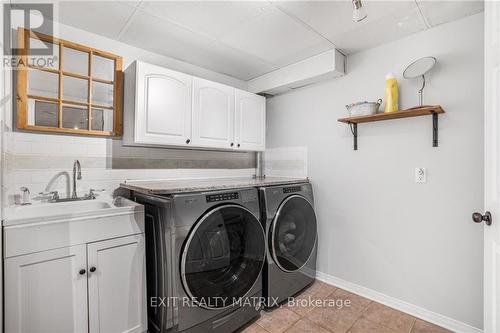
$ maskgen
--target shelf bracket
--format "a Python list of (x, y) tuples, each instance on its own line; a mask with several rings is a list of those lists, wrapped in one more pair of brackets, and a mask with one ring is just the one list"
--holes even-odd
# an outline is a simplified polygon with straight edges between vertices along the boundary
[(353, 135), (353, 148), (354, 150), (358, 150), (357, 137), (357, 123), (348, 123), (349, 126)]
[(438, 147), (438, 114), (434, 112), (432, 113), (433, 125), (433, 147)]

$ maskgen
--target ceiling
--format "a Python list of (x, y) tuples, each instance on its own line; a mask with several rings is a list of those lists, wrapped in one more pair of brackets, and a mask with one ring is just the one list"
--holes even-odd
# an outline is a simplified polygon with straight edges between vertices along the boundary
[(248, 80), (335, 47), (345, 54), (349, 54), (404, 37), (413, 33), (480, 12), (484, 9), (484, 1), (433, 1), (411, 0), (387, 1), (363, 0), (369, 17), (358, 23), (352, 22), (352, 5), (350, 0), (334, 1), (83, 1), (59, 2), (59, 22), (111, 38), (141, 48), (190, 63), (243, 80)]

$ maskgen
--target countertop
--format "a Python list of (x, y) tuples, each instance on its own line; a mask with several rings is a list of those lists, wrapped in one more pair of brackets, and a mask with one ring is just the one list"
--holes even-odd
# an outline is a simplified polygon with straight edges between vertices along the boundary
[(245, 178), (223, 178), (201, 179), (164, 180), (132, 181), (127, 181), (121, 184), (121, 187), (134, 191), (146, 194), (159, 195), (164, 195), (181, 193), (209, 191), (226, 189), (247, 188), (266, 186), (291, 184), (310, 181), (306, 178), (285, 178), (277, 177), (255, 178), (243, 177)]

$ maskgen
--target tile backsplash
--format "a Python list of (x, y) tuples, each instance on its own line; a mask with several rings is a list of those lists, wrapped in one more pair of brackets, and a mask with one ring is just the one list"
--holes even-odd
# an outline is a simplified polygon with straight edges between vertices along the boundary
[(266, 149), (264, 156), (264, 172), (266, 176), (300, 178), (304, 178), (308, 177), (308, 158), (307, 147), (303, 146), (297, 147), (288, 147), (270, 148)]
[(123, 180), (223, 177), (242, 177), (255, 175), (255, 153), (189, 150), (122, 146), (121, 140), (103, 138), (40, 134), (20, 132), (6, 132), (4, 150), (4, 196), (6, 205), (15, 204), (19, 197), (21, 185), (29, 188), (33, 199), (38, 199), (36, 193), (57, 190), (63, 198), (71, 192), (72, 168), (75, 158), (80, 161), (82, 168), (82, 179), (77, 181), (77, 187), (80, 195), (89, 191), (90, 188), (114, 191)]

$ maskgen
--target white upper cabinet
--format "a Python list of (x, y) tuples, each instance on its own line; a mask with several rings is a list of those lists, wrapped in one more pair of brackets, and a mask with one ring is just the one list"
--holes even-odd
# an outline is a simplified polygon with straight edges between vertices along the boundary
[(235, 139), (236, 147), (242, 150), (261, 151), (265, 151), (265, 134), (266, 112), (266, 98), (243, 90), (235, 89)]
[(202, 79), (193, 78), (193, 145), (204, 147), (229, 149), (234, 147), (234, 111), (235, 107), (234, 100), (234, 88), (225, 85)]
[[(133, 131), (124, 135), (130, 135), (126, 143), (153, 145), (188, 145), (191, 141), (191, 121), (192, 77), (188, 75), (156, 66), (140, 62), (134, 62), (125, 72), (126, 79), (125, 106), (125, 121), (130, 123), (134, 119), (133, 123), (125, 124), (125, 131)], [(133, 89), (133, 94), (129, 91)]]
[(88, 327), (87, 314), (87, 285), (85, 244), (19, 256), (5, 259), (5, 305), (5, 332), (9, 333), (22, 332), (87, 332)]
[(245, 91), (157, 66), (136, 61), (125, 70), (124, 117), (124, 144), (143, 146), (170, 146), (186, 148), (194, 148), (255, 151), (265, 150), (265, 98)]

